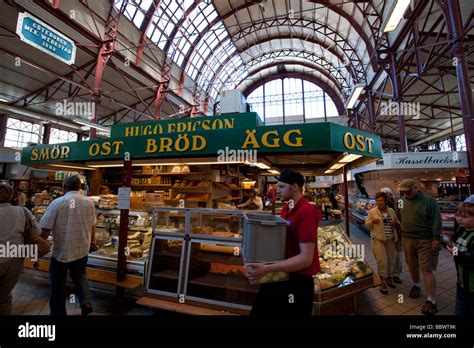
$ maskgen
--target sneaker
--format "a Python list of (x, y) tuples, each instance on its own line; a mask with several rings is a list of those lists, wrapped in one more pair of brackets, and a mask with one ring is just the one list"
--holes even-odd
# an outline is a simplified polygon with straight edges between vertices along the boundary
[(430, 301), (426, 301), (421, 310), (423, 314), (428, 315), (433, 315), (437, 313), (438, 312), (437, 305), (433, 303)]
[(387, 283), (384, 281), (383, 281), (380, 287), (380, 292), (385, 295), (389, 293), (388, 292)]
[(86, 302), (82, 304), (81, 309), (81, 314), (82, 316), (86, 316), (93, 312), (92, 304), (90, 302)]
[(401, 277), (395, 276), (393, 276), (393, 281), (398, 284), (401, 284), (402, 282), (400, 278)]
[(414, 285), (410, 291), (409, 293), (409, 297), (415, 299), (420, 297), (421, 295), (421, 288), (415, 285)]
[(388, 277), (386, 283), (387, 281), (387, 285), (392, 288), (396, 288), (396, 286), (392, 277)]

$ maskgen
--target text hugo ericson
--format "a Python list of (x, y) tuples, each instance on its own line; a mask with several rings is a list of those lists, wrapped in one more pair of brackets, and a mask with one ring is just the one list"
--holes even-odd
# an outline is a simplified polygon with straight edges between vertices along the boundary
[[(263, 133), (259, 140), (257, 137), (255, 129), (246, 131), (247, 136), (240, 148), (247, 149), (250, 145), (253, 149), (257, 149), (263, 146), (267, 148), (279, 148), (282, 140), (287, 147), (303, 147), (303, 138), (299, 129), (294, 129), (284, 132), (281, 138), (278, 130), (271, 130)], [(158, 145), (156, 139), (152, 138), (147, 139), (147, 143), (145, 153), (166, 152), (172, 152), (174, 150), (178, 152), (195, 151), (200, 151), (206, 148), (207, 142), (205, 137), (200, 135), (190, 135), (180, 135), (174, 140), (169, 137), (160, 137)], [(31, 160), (34, 161), (64, 159), (69, 157), (71, 151), (69, 146), (65, 146), (53, 145), (55, 146), (44, 148), (34, 148), (31, 153)], [(124, 141), (107, 141), (100, 144), (95, 142), (89, 146), (88, 152), (91, 157), (103, 156), (107, 156), (111, 154), (118, 155), (121, 153)], [(372, 153), (372, 149), (373, 139), (359, 135), (355, 136), (347, 131), (343, 138), (344, 147), (351, 150), (355, 148), (359, 151)]]

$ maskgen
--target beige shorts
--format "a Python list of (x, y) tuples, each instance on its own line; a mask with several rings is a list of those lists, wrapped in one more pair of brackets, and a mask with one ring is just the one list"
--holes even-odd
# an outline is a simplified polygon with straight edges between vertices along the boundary
[(432, 247), (432, 240), (424, 239), (420, 239), (407, 237), (403, 237), (402, 243), (405, 253), (406, 261), (409, 266), (413, 266), (418, 267), (422, 272), (424, 271), (428, 272), (436, 270), (438, 262), (438, 258), (439, 252), (433, 252)]

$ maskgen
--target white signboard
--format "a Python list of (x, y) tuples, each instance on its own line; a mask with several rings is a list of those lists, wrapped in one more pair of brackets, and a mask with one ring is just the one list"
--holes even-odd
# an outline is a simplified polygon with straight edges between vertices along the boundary
[(391, 166), (392, 168), (401, 169), (415, 169), (438, 168), (466, 168), (468, 165), (466, 152), (416, 152), (414, 153), (394, 153), (390, 154)]
[(129, 187), (120, 187), (118, 190), (118, 209), (130, 209), (130, 202), (131, 188)]
[(400, 169), (433, 169), (468, 168), (467, 152), (458, 152), (418, 152), (394, 153), (384, 154), (383, 158), (369, 164), (353, 169), (353, 174), (377, 170)]

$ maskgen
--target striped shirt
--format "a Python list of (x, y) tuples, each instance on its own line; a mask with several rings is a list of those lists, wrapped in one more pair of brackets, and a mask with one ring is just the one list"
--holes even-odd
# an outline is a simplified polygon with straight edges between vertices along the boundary
[(384, 226), (384, 230), (386, 238), (387, 239), (393, 239), (394, 237), (393, 221), (388, 212), (384, 213), (379, 209), (380, 214), (382, 215)]
[(96, 215), (93, 201), (79, 194), (78, 191), (70, 191), (63, 196), (54, 200), (48, 207), (40, 221), (40, 228), (53, 229), (53, 247), (52, 256), (61, 262), (72, 262), (88, 255), (91, 241), (92, 226), (96, 224)]
[(459, 286), (469, 292), (474, 294), (474, 230), (462, 232), (456, 242), (456, 245), (458, 253), (454, 258), (455, 263), (457, 271), (458, 281)]

